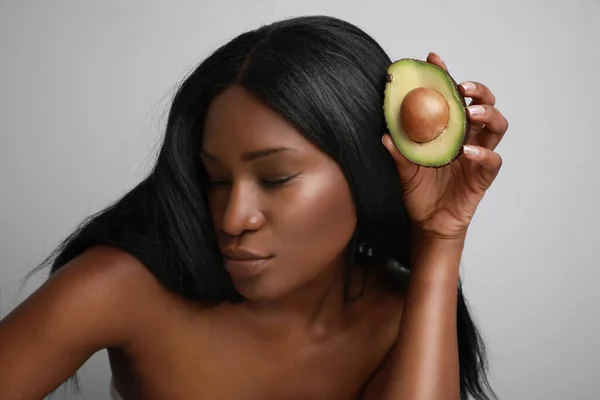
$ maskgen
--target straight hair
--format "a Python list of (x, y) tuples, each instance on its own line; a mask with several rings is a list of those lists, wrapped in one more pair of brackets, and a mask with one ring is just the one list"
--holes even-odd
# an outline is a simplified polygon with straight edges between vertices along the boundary
[[(392, 60), (374, 39), (355, 25), (330, 16), (303, 16), (275, 22), (241, 34), (216, 50), (183, 80), (175, 93), (168, 116), (165, 133), (155, 165), (144, 179), (118, 200), (83, 221), (32, 273), (50, 265), (50, 275), (95, 244), (115, 246), (136, 257), (167, 288), (185, 298), (214, 304), (243, 301), (222, 265), (207, 199), (207, 176), (199, 157), (205, 116), (212, 100), (225, 89), (234, 85), (241, 85), (297, 127), (303, 135), (339, 164), (349, 184), (357, 214), (357, 229), (347, 249), (353, 261), (358, 257), (368, 261), (367, 265), (386, 265), (395, 278), (394, 284), (398, 291), (405, 291), (410, 274), (411, 225), (403, 201), (399, 177), (393, 160), (380, 141), (386, 129), (382, 110), (386, 71)], [(486, 375), (487, 365), (486, 350), (480, 334), (473, 321), (459, 281), (458, 287), (457, 322), (461, 399), (473, 398), (484, 400), (495, 398)]]

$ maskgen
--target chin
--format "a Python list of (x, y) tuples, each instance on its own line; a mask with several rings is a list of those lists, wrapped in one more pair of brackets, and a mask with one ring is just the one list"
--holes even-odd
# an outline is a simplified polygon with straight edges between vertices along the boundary
[(279, 300), (290, 292), (284, 286), (275, 284), (272, 280), (270, 281), (264, 277), (255, 277), (254, 279), (248, 280), (233, 280), (235, 286), (240, 295), (249, 301), (258, 302), (271, 302)]

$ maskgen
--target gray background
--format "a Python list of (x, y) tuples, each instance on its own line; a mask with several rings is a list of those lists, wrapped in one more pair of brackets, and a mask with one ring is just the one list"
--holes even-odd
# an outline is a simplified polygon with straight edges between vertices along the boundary
[[(394, 58), (409, 57), (423, 58), (431, 49), (442, 55), (456, 79), (484, 81), (497, 95), (498, 106), (511, 122), (509, 133), (498, 150), (506, 161), (500, 176), (481, 205), (470, 230), (463, 267), (467, 295), (490, 348), (492, 381), (502, 399), (599, 399), (600, 350), (598, 317), (600, 266), (598, 261), (600, 185), (598, 161), (600, 100), (600, 2), (422, 1), (275, 0), (151, 1), (4, 0), (0, 2), (0, 289), (0, 316), (4, 316), (41, 282), (42, 274), (18, 292), (18, 281), (58, 243), (81, 219), (120, 196), (147, 172), (163, 128), (168, 102), (177, 81), (213, 49), (244, 30), (288, 16), (322, 13), (348, 19), (374, 35)], [(109, 374), (106, 353), (96, 354), (80, 371), (85, 396), (89, 399), (107, 399)]]

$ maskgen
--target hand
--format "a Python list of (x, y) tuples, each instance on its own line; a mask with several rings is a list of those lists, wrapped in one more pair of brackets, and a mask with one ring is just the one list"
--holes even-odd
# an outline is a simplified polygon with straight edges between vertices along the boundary
[[(426, 236), (437, 238), (463, 239), (478, 205), (501, 169), (502, 159), (494, 150), (501, 140), (508, 128), (508, 121), (495, 107), (495, 97), (487, 87), (480, 83), (474, 83), (475, 87), (469, 90), (462, 84), (458, 87), (464, 96), (473, 99), (469, 106), (469, 118), (471, 122), (470, 137), (462, 155), (451, 163), (441, 168), (428, 168), (412, 164), (396, 149), (389, 134), (385, 134), (382, 139), (384, 145), (391, 154), (396, 163), (403, 189), (405, 205), (416, 230)], [(445, 63), (433, 52), (427, 58), (427, 62), (437, 65), (448, 71)]]

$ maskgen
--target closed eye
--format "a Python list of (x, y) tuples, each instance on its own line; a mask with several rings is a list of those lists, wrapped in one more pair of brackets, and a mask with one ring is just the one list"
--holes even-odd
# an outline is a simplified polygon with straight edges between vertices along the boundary
[(279, 178), (266, 180), (262, 180), (263, 185), (264, 185), (271, 188), (280, 186), (290, 181), (294, 178), (299, 175), (299, 173), (295, 173), (295, 174), (290, 175)]
[[(269, 188), (273, 188), (281, 186), (290, 181), (294, 178), (300, 174), (298, 173), (293, 174), (282, 177), (273, 179), (262, 179), (261, 182), (263, 185)], [(232, 182), (229, 180), (225, 180), (211, 179), (208, 183), (212, 186), (222, 186), (230, 184)]]

